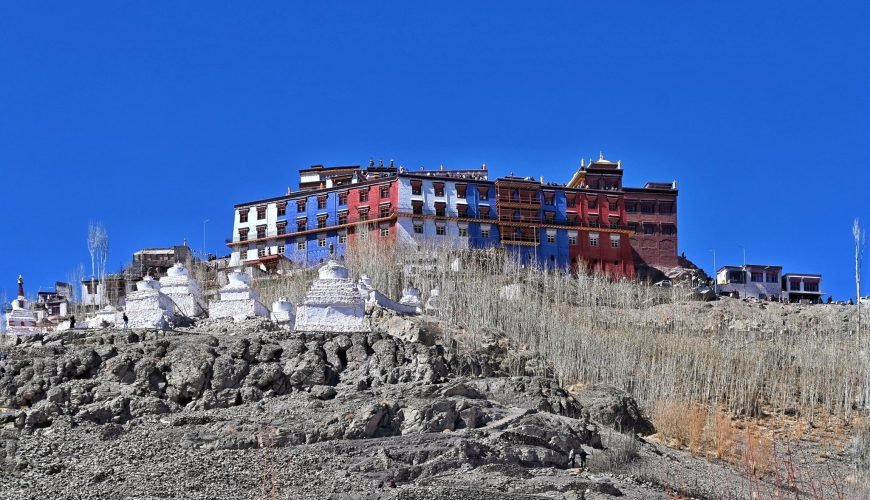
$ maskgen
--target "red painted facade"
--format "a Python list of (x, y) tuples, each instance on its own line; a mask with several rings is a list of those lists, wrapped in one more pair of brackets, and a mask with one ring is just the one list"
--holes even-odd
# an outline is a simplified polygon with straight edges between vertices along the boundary
[(627, 223), (632, 230), (631, 245), (635, 251), (634, 260), (639, 264), (663, 268), (678, 266), (677, 250), (678, 246), (677, 213), (677, 190), (670, 184), (650, 184), (642, 188), (625, 188), (625, 203), (634, 210), (627, 211)]

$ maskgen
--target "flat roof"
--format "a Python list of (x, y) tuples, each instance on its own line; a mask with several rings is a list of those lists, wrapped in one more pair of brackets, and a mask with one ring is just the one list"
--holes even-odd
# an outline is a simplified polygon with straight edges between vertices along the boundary
[(720, 267), (717, 272), (728, 269), (748, 269), (752, 268), (775, 269), (782, 269), (782, 266), (772, 265), (765, 265), (749, 264), (744, 265), (736, 266), (728, 266), (728, 265)]

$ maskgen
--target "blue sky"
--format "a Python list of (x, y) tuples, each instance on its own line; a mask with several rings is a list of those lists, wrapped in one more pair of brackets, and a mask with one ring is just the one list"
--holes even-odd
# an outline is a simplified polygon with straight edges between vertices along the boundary
[(85, 237), (89, 220), (102, 220), (111, 235), (110, 271), (120, 267), (136, 249), (188, 242), (202, 248), (204, 219), (209, 252), (227, 253), (222, 240), (231, 234), (232, 204), (281, 194), (297, 181), (296, 170), (312, 164), (359, 164), (377, 157), (410, 166), (476, 167), (485, 161), (494, 175), (513, 173), (566, 181), (582, 159), (604, 154), (623, 161), (628, 185), (654, 180), (679, 182), (679, 250), (710, 271), (714, 247), (718, 265), (742, 263), (743, 246), (751, 263), (781, 264), (788, 271), (824, 273), (823, 290), (841, 298), (854, 295), (851, 224), (857, 215), (870, 224), (867, 200), (870, 136), (868, 4), (801, 2), (162, 2), (15, 2), (0, 6), (0, 185), (5, 222), (0, 255), (0, 295), (13, 296), (17, 274), (24, 273), (29, 294), (65, 278), (81, 263), (90, 268)]

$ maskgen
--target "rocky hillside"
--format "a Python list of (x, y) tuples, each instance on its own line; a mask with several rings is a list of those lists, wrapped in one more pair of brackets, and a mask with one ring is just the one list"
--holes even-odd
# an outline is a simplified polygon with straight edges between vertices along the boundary
[[(553, 379), (542, 360), (519, 351), (499, 336), (451, 332), (448, 343), (434, 319), (385, 316), (373, 321), (374, 333), (346, 335), (318, 334), (297, 335), (273, 330), (269, 323), (250, 322), (243, 324), (209, 322), (174, 332), (104, 330), (68, 332), (30, 338), (2, 348), (8, 357), (0, 366), (0, 486), (3, 498), (526, 498), (662, 497), (675, 490), (697, 495), (726, 491), (722, 484), (741, 484), (740, 475), (729, 469), (665, 449), (638, 437), (655, 431), (630, 397), (612, 388), (596, 387), (572, 396)], [(584, 449), (593, 455), (587, 470), (569, 468), (569, 451)], [(612, 465), (636, 462), (643, 473), (623, 475), (609, 473)]]

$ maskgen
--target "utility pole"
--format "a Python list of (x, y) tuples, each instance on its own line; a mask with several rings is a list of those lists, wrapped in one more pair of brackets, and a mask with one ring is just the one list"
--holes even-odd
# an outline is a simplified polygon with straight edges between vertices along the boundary
[(204, 261), (208, 260), (207, 252), (206, 233), (206, 224), (211, 221), (209, 220), (211, 219), (207, 219), (203, 220), (203, 257)]
[(746, 267), (746, 250), (745, 246), (741, 246), (743, 253), (743, 267), (742, 265), (743, 282), (742, 286), (743, 292), (741, 298), (746, 298), (746, 283), (748, 279), (748, 275)]

